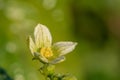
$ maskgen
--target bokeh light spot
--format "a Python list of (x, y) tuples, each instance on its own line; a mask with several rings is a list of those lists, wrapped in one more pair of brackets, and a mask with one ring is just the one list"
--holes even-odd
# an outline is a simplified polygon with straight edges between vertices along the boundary
[(16, 44), (12, 42), (8, 42), (6, 45), (6, 50), (11, 53), (15, 53), (17, 49), (17, 48)]
[(50, 10), (54, 8), (56, 6), (57, 0), (43, 0), (43, 7), (48, 10)]
[(64, 14), (62, 10), (58, 9), (56, 11), (55, 9), (52, 13), (52, 15), (55, 20), (56, 21), (60, 22), (64, 20)]

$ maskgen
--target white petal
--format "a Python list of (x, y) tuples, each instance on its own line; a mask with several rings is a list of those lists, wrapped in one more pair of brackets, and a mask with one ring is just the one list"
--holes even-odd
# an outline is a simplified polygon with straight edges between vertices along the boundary
[(39, 57), (39, 60), (43, 63), (48, 63), (48, 61), (45, 57), (41, 56), (42, 55), (37, 52), (36, 52), (34, 53), (35, 57)]
[(54, 44), (53, 45), (53, 50), (55, 53), (59, 53), (59, 56), (62, 56), (74, 50), (74, 49), (77, 44), (76, 42), (58, 42)]
[(56, 64), (64, 61), (65, 59), (65, 57), (63, 56), (61, 56), (59, 57), (49, 63), (53, 64)]
[(28, 39), (29, 41), (29, 47), (32, 54), (34, 57), (34, 52), (36, 51), (36, 47), (30, 35)]
[(34, 33), (35, 39), (35, 43), (37, 47), (37, 48), (46, 47), (50, 47), (52, 42), (52, 38), (49, 30), (45, 25), (39, 24), (35, 27)]

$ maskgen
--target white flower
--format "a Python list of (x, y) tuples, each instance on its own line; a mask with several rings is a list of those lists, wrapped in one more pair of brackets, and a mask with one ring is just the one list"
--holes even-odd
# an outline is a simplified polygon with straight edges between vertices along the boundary
[(65, 56), (68, 52), (69, 53), (74, 50), (74, 49), (77, 44), (76, 42), (69, 42), (71, 41), (67, 42), (63, 42), (63, 41), (55, 43), (52, 45), (52, 38), (51, 34), (49, 30), (45, 25), (39, 24), (35, 27), (34, 33), (35, 41), (32, 40), (31, 36), (29, 36), (29, 47), (31, 52), (34, 57), (39, 54), (39, 57), (42, 62), (47, 63), (55, 64), (61, 62), (65, 60), (64, 54)]

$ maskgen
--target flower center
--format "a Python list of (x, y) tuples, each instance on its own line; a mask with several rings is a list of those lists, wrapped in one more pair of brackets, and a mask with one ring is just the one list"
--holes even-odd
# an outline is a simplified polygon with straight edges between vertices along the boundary
[(49, 58), (53, 56), (53, 54), (51, 48), (47, 47), (48, 48), (44, 47), (42, 48), (41, 48), (40, 52), (44, 57)]

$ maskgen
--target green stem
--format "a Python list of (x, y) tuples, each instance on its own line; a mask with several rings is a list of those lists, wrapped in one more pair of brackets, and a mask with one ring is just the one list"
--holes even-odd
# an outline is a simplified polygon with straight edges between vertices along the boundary
[(50, 64), (46, 63), (47, 64), (42, 64), (44, 65), (40, 68), (40, 72), (44, 77), (45, 75), (45, 79), (48, 80), (77, 80), (75, 77), (69, 74), (63, 74), (65, 75), (60, 74), (56, 74), (55, 71), (55, 65)]
[(55, 73), (54, 72), (55, 66), (50, 64), (43, 64), (43, 65), (40, 69), (41, 74), (44, 75), (46, 80), (53, 80), (53, 76)]

